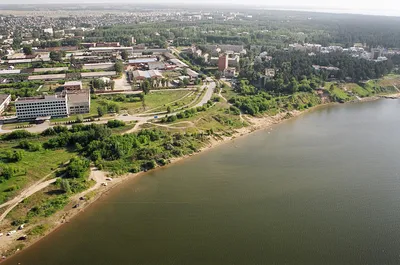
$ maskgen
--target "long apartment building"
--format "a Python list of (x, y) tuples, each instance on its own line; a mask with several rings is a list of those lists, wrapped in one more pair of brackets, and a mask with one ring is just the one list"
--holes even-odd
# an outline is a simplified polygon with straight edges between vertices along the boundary
[(72, 114), (76, 114), (89, 113), (90, 109), (90, 95), (89, 91), (84, 90), (80, 91), (63, 91), (62, 93), (55, 95), (46, 95), (38, 97), (19, 98), (15, 101), (15, 105), (18, 119), (22, 120), (35, 119), (39, 117), (66, 117)]

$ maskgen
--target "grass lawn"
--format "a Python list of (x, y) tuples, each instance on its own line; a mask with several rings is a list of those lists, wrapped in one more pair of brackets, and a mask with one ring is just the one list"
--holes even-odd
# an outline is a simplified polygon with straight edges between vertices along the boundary
[[(4, 202), (10, 197), (11, 197), (20, 189), (39, 180), (49, 174), (56, 169), (62, 164), (70, 160), (70, 159), (77, 154), (63, 150), (44, 150), (33, 152), (23, 151), (23, 157), (21, 161), (13, 163), (5, 163), (4, 161), (0, 161), (0, 168), (6, 166), (11, 166), (19, 170), (22, 173), (15, 177), (0, 183), (0, 203)], [(2, 152), (8, 150), (17, 150), (16, 147), (19, 141), (13, 141), (9, 142), (0, 142), (0, 149)], [(35, 140), (30, 141), (35, 143)]]
[(351, 91), (355, 94), (361, 97), (366, 97), (371, 95), (371, 91), (367, 90), (355, 83), (347, 83), (342, 87), (346, 88), (347, 91)]

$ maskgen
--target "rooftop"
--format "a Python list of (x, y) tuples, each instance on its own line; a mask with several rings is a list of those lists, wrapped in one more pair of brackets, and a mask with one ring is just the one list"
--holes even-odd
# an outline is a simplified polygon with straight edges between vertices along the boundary
[(146, 63), (157, 62), (157, 58), (139, 58), (137, 59), (133, 59), (129, 60), (130, 65), (131, 64), (135, 64)]
[(69, 91), (66, 93), (68, 100), (69, 103), (76, 103), (85, 102), (89, 102), (90, 98), (90, 94), (88, 90), (82, 90), (80, 91)]
[(82, 82), (80, 81), (68, 81), (64, 83), (64, 86), (78, 86), (76, 85), (82, 86)]

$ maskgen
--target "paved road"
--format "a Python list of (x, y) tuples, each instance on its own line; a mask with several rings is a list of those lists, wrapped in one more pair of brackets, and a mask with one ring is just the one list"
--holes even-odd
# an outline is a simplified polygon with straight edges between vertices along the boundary
[[(138, 114), (136, 115), (126, 115), (128, 116), (120, 115), (115, 117), (114, 119), (119, 120), (126, 122), (136, 121), (142, 124), (154, 119), (154, 115), (148, 114)], [(215, 82), (210, 78), (207, 78), (208, 82), (209, 82), (206, 86), (206, 91), (203, 97), (200, 102), (193, 106), (189, 108), (196, 108), (205, 104), (210, 100), (213, 94), (214, 90), (216, 86)], [(30, 132), (39, 133), (43, 131), (52, 126), (48, 122), (40, 125), (31, 127), (24, 129)], [(0, 125), (0, 134), (8, 133), (16, 130), (3, 130)], [(104, 119), (105, 120), (91, 122), (98, 124), (104, 124), (108, 122), (108, 120)], [(168, 116), (175, 115), (180, 112), (178, 110), (177, 112), (166, 114)], [(189, 88), (190, 89), (187, 88), (182, 90), (194, 90)], [(128, 94), (135, 91), (127, 91)], [(157, 91), (164, 91), (162, 90), (154, 90)], [(84, 124), (90, 124), (89, 122)], [(166, 91), (171, 91), (167, 89)]]

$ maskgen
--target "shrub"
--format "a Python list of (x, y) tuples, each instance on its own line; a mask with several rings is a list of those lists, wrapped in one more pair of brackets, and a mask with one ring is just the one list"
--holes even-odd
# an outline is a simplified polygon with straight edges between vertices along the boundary
[(126, 125), (125, 122), (118, 120), (109, 120), (107, 123), (107, 127), (109, 128), (113, 128), (124, 127)]

